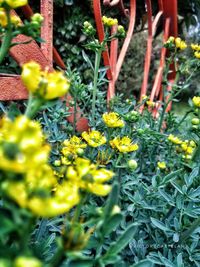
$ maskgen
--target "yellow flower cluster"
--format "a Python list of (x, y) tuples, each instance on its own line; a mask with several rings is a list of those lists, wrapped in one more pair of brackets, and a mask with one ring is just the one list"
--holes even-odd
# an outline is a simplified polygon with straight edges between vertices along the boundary
[(82, 138), (87, 142), (89, 146), (94, 147), (98, 147), (106, 143), (106, 137), (98, 131), (94, 130), (89, 132), (84, 131), (82, 134)]
[(200, 45), (196, 44), (193, 44), (192, 42), (191, 47), (194, 52), (194, 56), (199, 59), (200, 59)]
[(21, 78), (28, 91), (45, 99), (48, 100), (54, 99), (60, 97), (64, 95), (68, 92), (70, 85), (69, 81), (65, 78), (62, 72), (55, 71), (53, 72), (48, 73), (47, 71), (42, 71), (40, 65), (37, 63), (32, 61), (23, 65), (22, 70)]
[(182, 142), (182, 140), (178, 138), (178, 137), (171, 134), (168, 136), (168, 140), (174, 144), (181, 144)]
[(181, 148), (184, 153), (183, 158), (187, 159), (191, 159), (192, 157), (192, 155), (196, 147), (196, 145), (194, 141), (192, 140), (188, 141), (190, 140), (186, 140), (182, 142), (181, 147)]
[(177, 49), (184, 50), (188, 47), (187, 46), (186, 42), (182, 40), (182, 39), (178, 37), (176, 38), (172, 36), (170, 36), (165, 44), (168, 48), (168, 46), (176, 47)]
[[(4, 8), (0, 8), (0, 26), (2, 27), (6, 27), (8, 23), (7, 16)], [(11, 18), (11, 23), (16, 26), (17, 26), (21, 25), (21, 21), (19, 17), (15, 15), (11, 15), (10, 20)]]
[(103, 16), (102, 19), (103, 24), (106, 26), (110, 27), (118, 24), (118, 20), (116, 19), (111, 18), (109, 17)]
[(192, 140), (184, 140), (184, 141), (175, 136), (171, 134), (168, 136), (168, 140), (172, 142), (173, 144), (177, 145), (176, 150), (177, 152), (182, 153), (183, 153), (183, 158), (187, 159), (191, 159), (192, 157), (192, 155), (196, 147), (196, 145), (194, 141)]
[(200, 97), (198, 96), (194, 96), (192, 100), (193, 103), (195, 107), (200, 108)]
[(112, 112), (108, 113), (104, 113), (103, 116), (103, 120), (107, 127), (111, 128), (115, 128), (120, 127), (120, 128), (124, 127), (124, 121), (120, 119), (119, 114), (115, 112)]
[(26, 0), (0, 0), (0, 6), (5, 5), (3, 4), (7, 4), (10, 8), (14, 9), (20, 7), (21, 7), (28, 4), (28, 1)]
[(181, 39), (182, 38), (177, 37), (176, 39), (175, 37), (175, 42), (176, 48), (181, 49), (179, 50), (184, 50), (188, 47), (187, 46), (186, 42)]
[(110, 191), (111, 190), (111, 186), (107, 184), (104, 184), (105, 182), (110, 180), (114, 175), (115, 174), (111, 171), (103, 168), (97, 170), (97, 166), (93, 164), (91, 164), (90, 160), (79, 158), (78, 157), (75, 161), (75, 165), (73, 166), (69, 166), (67, 170), (66, 178), (67, 178), (69, 182), (73, 183), (73, 185), (76, 185), (80, 188), (84, 190), (99, 196), (103, 196), (107, 195)]
[(1, 169), (18, 173), (24, 173), (30, 169), (37, 168), (47, 161), (50, 149), (50, 147), (44, 143), (44, 138), (42, 134), (41, 128), (38, 122), (32, 121), (24, 116), (19, 116), (13, 121), (5, 117), (1, 120), (0, 125), (0, 159), (1, 157), (0, 166)]
[(61, 157), (62, 164), (67, 165), (71, 164), (71, 161), (78, 157), (79, 154), (79, 156), (83, 154), (84, 150), (85, 149), (87, 145), (84, 143), (82, 141), (79, 137), (75, 136), (74, 136), (69, 139), (64, 140), (63, 145), (63, 147), (61, 151), (63, 155), (62, 159)]
[[(7, 118), (3, 118), (0, 123), (0, 170), (6, 173), (2, 177), (1, 187), (6, 195), (20, 206), (30, 210), (37, 216), (50, 217), (58, 215), (68, 211), (79, 202), (78, 187), (70, 183), (66, 182), (61, 185), (57, 184), (57, 180), (54, 175), (53, 171), (48, 163), (50, 148), (44, 141), (44, 137), (41, 130), (39, 123), (30, 120), (24, 116), (19, 116), (13, 121)], [(8, 172), (18, 176), (21, 179), (13, 179), (5, 176)]]
[(113, 149), (117, 149), (119, 152), (124, 153), (132, 152), (138, 150), (138, 146), (137, 144), (133, 144), (130, 138), (126, 136), (121, 138), (119, 137), (115, 137), (112, 141), (111, 139), (110, 144)]

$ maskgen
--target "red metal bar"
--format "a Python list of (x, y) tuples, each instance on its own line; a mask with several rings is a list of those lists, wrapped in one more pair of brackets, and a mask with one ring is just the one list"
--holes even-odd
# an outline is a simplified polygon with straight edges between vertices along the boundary
[(43, 17), (44, 17), (43, 26), (42, 28), (41, 26), (41, 38), (45, 40), (45, 42), (41, 43), (41, 48), (44, 55), (47, 59), (49, 64), (49, 66), (53, 67), (53, 22), (53, 1), (51, 1), (41, 0), (40, 3), (41, 3), (40, 7), (40, 11)]
[[(101, 5), (100, 0), (93, 0), (93, 7), (95, 19), (97, 31), (100, 43), (101, 42), (103, 41), (105, 36), (104, 33), (104, 27), (102, 21)], [(103, 52), (103, 56), (104, 64), (107, 68), (108, 67), (107, 73), (107, 77), (110, 81), (112, 78), (112, 72), (110, 68), (110, 60), (109, 56), (108, 49), (107, 50)]]
[[(110, 50), (110, 60), (111, 68), (113, 75), (113, 79), (110, 80), (109, 83), (107, 94), (107, 101), (109, 102), (112, 97), (113, 99), (115, 92), (115, 81), (116, 83), (115, 76), (116, 70), (118, 46), (118, 39), (114, 39), (111, 41)], [(111, 34), (114, 34), (118, 31), (117, 30), (118, 25), (116, 25), (112, 27)]]
[(131, 40), (133, 35), (133, 31), (135, 26), (136, 12), (136, 0), (131, 0), (130, 3), (130, 18), (129, 25), (125, 40), (124, 41), (123, 45), (118, 58), (117, 63), (115, 76), (115, 80), (117, 80), (123, 63), (125, 56), (129, 46)]
[(144, 76), (142, 85), (141, 90), (140, 97), (140, 101), (142, 100), (142, 96), (145, 95), (146, 95), (147, 91), (148, 81), (150, 66), (151, 60), (152, 48), (153, 34), (153, 30), (152, 25), (153, 27), (152, 20), (152, 11), (151, 0), (146, 0), (147, 11), (148, 17), (148, 31), (147, 48), (145, 57), (144, 72)]
[[(151, 101), (154, 101), (155, 97), (158, 97), (159, 93), (161, 89), (162, 78), (165, 61), (166, 53), (166, 49), (164, 46), (161, 50), (161, 54), (159, 67), (156, 75), (155, 78), (151, 93), (150, 98)], [(166, 20), (164, 33), (163, 38), (163, 42), (164, 44), (167, 40), (169, 36), (170, 19), (169, 18)]]

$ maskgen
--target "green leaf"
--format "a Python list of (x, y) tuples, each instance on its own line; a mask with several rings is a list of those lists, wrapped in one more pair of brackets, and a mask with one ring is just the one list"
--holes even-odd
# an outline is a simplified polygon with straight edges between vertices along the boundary
[(130, 266), (131, 267), (153, 267), (154, 266), (152, 262), (148, 260), (143, 260)]
[(86, 61), (93, 71), (94, 71), (94, 68), (92, 63), (87, 55), (83, 49), (82, 51), (82, 55), (84, 60)]
[(105, 220), (109, 218), (110, 216), (111, 211), (112, 211), (114, 206), (117, 204), (119, 195), (119, 187), (118, 183), (114, 183), (112, 189), (112, 190), (108, 198), (106, 205), (104, 209), (104, 216)]
[(116, 228), (120, 223), (123, 218), (123, 215), (119, 213), (118, 214), (114, 214), (112, 217), (105, 221), (105, 222), (102, 227), (102, 233), (103, 235), (107, 235), (109, 234), (116, 229)]
[(193, 183), (194, 178), (196, 178), (198, 176), (199, 172), (199, 167), (196, 167), (196, 169), (195, 167), (187, 178), (185, 178), (185, 181), (188, 187), (189, 186)]
[(164, 185), (173, 180), (177, 178), (177, 177), (183, 170), (184, 169), (180, 169), (178, 170), (177, 170), (165, 176), (159, 186), (160, 186)]
[(164, 231), (171, 231), (165, 224), (160, 221), (156, 219), (151, 217), (151, 219), (150, 217), (152, 224), (153, 222), (153, 225), (160, 229)]
[(71, 267), (75, 267), (79, 266), (84, 267), (90, 267), (94, 266), (93, 263), (94, 265), (94, 260), (86, 259), (76, 259), (78, 260), (73, 260), (69, 262), (68, 266)]
[(131, 225), (127, 230), (123, 232), (123, 233), (116, 242), (112, 244), (103, 258), (106, 259), (109, 257), (116, 255), (124, 249), (131, 239), (132, 239), (136, 232), (137, 228), (135, 225)]
[(8, 113), (9, 114), (7, 114), (10, 119), (13, 120), (18, 116), (21, 114), (19, 110), (18, 105), (16, 103), (12, 103), (9, 108)]

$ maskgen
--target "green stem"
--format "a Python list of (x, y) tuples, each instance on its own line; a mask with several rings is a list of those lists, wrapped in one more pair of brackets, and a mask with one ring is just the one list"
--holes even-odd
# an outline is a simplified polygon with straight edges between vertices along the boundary
[(73, 117), (74, 115), (73, 120), (73, 134), (75, 134), (76, 128), (77, 118), (76, 114), (77, 116), (77, 99), (75, 95), (74, 96), (74, 106)]
[(4, 37), (2, 41), (2, 44), (0, 50), (0, 64), (1, 64), (5, 57), (8, 53), (11, 43), (12, 39), (12, 27), (10, 15), (10, 9), (5, 8), (7, 9), (5, 9), (7, 20), (7, 24), (6, 31)]
[(76, 208), (73, 219), (72, 218), (73, 223), (79, 222), (78, 221), (81, 213), (81, 209), (87, 197), (87, 194), (83, 196), (81, 194), (80, 199), (80, 201)]
[(182, 233), (184, 234), (181, 235), (180, 242), (181, 242), (185, 240), (189, 237), (190, 237), (191, 234), (195, 231), (198, 226), (199, 228), (200, 222), (200, 216), (199, 218), (195, 220), (191, 226), (190, 225), (189, 229)]
[(29, 97), (27, 107), (25, 112), (25, 116), (26, 116), (31, 119), (34, 118), (44, 101), (43, 99), (39, 98), (34, 98), (32, 94), (29, 94)]
[(95, 111), (95, 105), (97, 93), (97, 89), (98, 75), (100, 65), (102, 50), (102, 48), (98, 50), (95, 54), (95, 65), (94, 72), (93, 89), (92, 106), (92, 120), (94, 123)]
[(162, 131), (161, 130), (164, 119), (165, 113), (167, 108), (169, 104), (175, 96), (177, 96), (181, 91), (181, 90), (177, 93), (175, 95), (173, 90), (177, 83), (179, 79), (180, 75), (180, 74), (178, 71), (175, 79), (174, 84), (172, 87), (171, 95), (167, 101), (168, 102), (164, 103), (163, 109), (161, 113), (160, 119), (158, 127), (158, 132)]

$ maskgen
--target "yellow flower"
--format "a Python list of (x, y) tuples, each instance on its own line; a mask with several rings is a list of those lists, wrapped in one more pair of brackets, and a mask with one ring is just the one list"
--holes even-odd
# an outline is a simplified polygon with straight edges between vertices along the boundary
[(146, 95), (142, 95), (142, 100), (144, 100), (148, 99), (148, 96)]
[(106, 137), (98, 131), (93, 130), (93, 131), (88, 132), (84, 131), (82, 134), (82, 138), (87, 142), (89, 146), (93, 147), (97, 147), (102, 145), (106, 143)]
[(121, 138), (119, 137), (117, 137), (110, 141), (110, 144), (113, 149), (117, 149), (118, 151), (122, 153), (126, 153), (138, 150), (138, 146), (137, 144), (133, 144), (130, 138), (126, 136)]
[(29, 91), (33, 93), (35, 93), (38, 89), (41, 78), (41, 68), (39, 64), (33, 61), (30, 61), (30, 62), (23, 64), (22, 69), (21, 78), (24, 84), (28, 90)]
[(155, 107), (155, 102), (154, 102), (150, 100), (146, 101), (147, 105), (152, 108)]
[(70, 183), (66, 182), (62, 182), (64, 183), (57, 185), (53, 196), (45, 198), (35, 196), (30, 199), (28, 203), (28, 207), (35, 215), (44, 217), (48, 218), (57, 216), (67, 212), (72, 208), (79, 203), (80, 199), (78, 189), (79, 189), (77, 185)]
[(106, 125), (111, 128), (122, 127), (124, 126), (124, 121), (120, 119), (119, 114), (114, 112), (109, 112), (111, 113), (104, 113), (103, 116), (103, 120)]
[(116, 19), (110, 18), (109, 16), (109, 18), (105, 16), (103, 16), (102, 19), (103, 24), (106, 26), (110, 27), (118, 24), (118, 20)]
[(172, 142), (174, 144), (181, 144), (182, 142), (182, 140), (175, 136), (171, 134), (168, 136), (168, 140)]
[(38, 122), (32, 121), (25, 116), (21, 115), (13, 121), (7, 118), (3, 118), (0, 122), (0, 159), (0, 169), (7, 171), (10, 171), (18, 173), (24, 173), (28, 170), (38, 168), (42, 164), (47, 162), (50, 150), (50, 146), (44, 143), (44, 137), (42, 133), (40, 125)]
[(22, 181), (15, 181), (17, 182), (11, 181), (7, 181), (3, 182), (1, 187), (4, 192), (5, 192), (7, 196), (17, 203), (20, 207), (24, 208), (27, 206), (28, 196), (28, 192), (26, 186), (26, 184)]
[(69, 81), (65, 78), (62, 72), (58, 72), (57, 71), (47, 74), (47, 86), (43, 92), (41, 94), (44, 98), (45, 99), (49, 100), (60, 97), (64, 95), (68, 92), (70, 85)]
[(11, 17), (11, 23), (15, 25), (16, 26), (20, 26), (22, 24), (21, 20), (18, 16), (14, 15), (12, 16)]
[(111, 186), (107, 184), (103, 184), (107, 181), (111, 179), (114, 175), (112, 171), (104, 169), (97, 169), (97, 166), (93, 164), (88, 160), (87, 159), (77, 158), (75, 161), (75, 166), (72, 166), (68, 167), (67, 171), (66, 178), (74, 184), (77, 184), (77, 186), (87, 191), (100, 196), (104, 196), (108, 194), (111, 190)]
[(74, 136), (69, 139), (64, 140), (63, 145), (63, 147), (61, 151), (64, 157), (62, 157), (62, 162), (64, 165), (68, 165), (71, 164), (72, 160), (73, 160), (79, 155), (84, 153), (84, 149), (85, 149), (87, 145), (84, 143), (82, 141), (79, 137), (75, 136)]
[(164, 162), (158, 162), (157, 165), (159, 169), (166, 169), (166, 163)]
[(192, 49), (196, 51), (200, 51), (200, 45), (196, 44), (193, 44), (192, 42), (191, 47)]
[(194, 56), (198, 59), (200, 59), (200, 52), (198, 51), (197, 50), (194, 54)]
[(20, 256), (15, 259), (13, 267), (42, 267), (42, 262), (37, 259), (38, 258), (24, 256)]
[(28, 0), (4, 0), (4, 2), (6, 2), (10, 7), (14, 9), (20, 7), (21, 7), (28, 4)]
[(32, 62), (26, 63), (22, 66), (22, 72), (21, 77), (24, 84), (27, 87), (28, 91), (33, 92), (31, 93), (36, 94), (43, 98), (47, 100), (49, 100), (60, 97), (64, 95), (68, 92), (70, 85), (69, 81), (65, 78), (62, 72), (55, 71), (50, 73), (41, 71), (41, 68), (39, 64), (35, 62), (31, 61)]
[(182, 39), (178, 37), (176, 38), (175, 39), (175, 43), (176, 47), (180, 49), (181, 50), (183, 50), (187, 48), (187, 45), (185, 41), (181, 40)]
[(0, 8), (0, 24), (2, 27), (6, 27), (7, 25), (7, 17), (5, 11), (5, 9), (4, 8)]
[(200, 97), (198, 96), (194, 96), (192, 100), (195, 107), (196, 107), (200, 108)]

